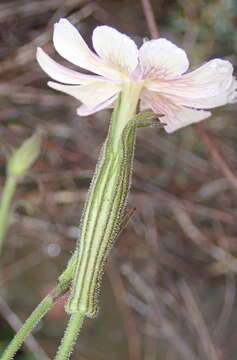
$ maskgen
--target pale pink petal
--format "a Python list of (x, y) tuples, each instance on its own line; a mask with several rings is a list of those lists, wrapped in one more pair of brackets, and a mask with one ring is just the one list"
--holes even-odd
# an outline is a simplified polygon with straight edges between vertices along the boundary
[[(206, 100), (208, 102), (210, 97), (218, 97), (230, 89), (233, 83), (233, 67), (229, 61), (218, 59), (213, 59), (196, 70), (172, 80), (150, 81), (146, 83), (146, 87), (150, 90), (156, 91), (165, 94), (178, 96), (190, 99), (197, 99), (201, 105), (202, 100), (204, 109)], [(221, 104), (224, 100), (220, 100)]]
[(168, 98), (178, 105), (182, 105), (195, 108), (202, 109), (209, 109), (225, 105), (228, 103), (233, 103), (237, 101), (237, 81), (233, 78), (232, 82), (229, 88), (225, 90), (219, 92), (219, 94), (214, 96), (208, 96), (200, 98), (195, 98), (184, 96), (165, 94), (165, 97)]
[(116, 95), (112, 97), (94, 107), (89, 107), (83, 104), (77, 109), (77, 114), (80, 116), (88, 116), (97, 112), (104, 109), (108, 109), (112, 107), (118, 95)]
[(180, 75), (186, 71), (189, 66), (189, 62), (187, 57), (185, 51), (175, 45), (166, 39), (162, 38), (158, 39), (145, 42), (140, 48), (139, 53), (140, 68), (144, 78), (158, 79), (157, 78), (171, 79)]
[(224, 90), (229, 88), (231, 86), (233, 79), (233, 66), (229, 61), (220, 59), (213, 59), (208, 62), (197, 69), (187, 74), (183, 75), (183, 80), (188, 82), (195, 88), (192, 89), (193, 95), (196, 95), (196, 90), (199, 89), (202, 94), (204, 90), (206, 94), (213, 95), (217, 95)]
[(134, 41), (126, 35), (118, 31), (111, 27), (107, 26), (98, 26), (93, 33), (92, 39), (94, 48), (97, 53), (105, 62), (111, 66), (116, 68), (121, 71), (125, 72), (127, 74), (131, 73), (136, 67), (138, 63), (138, 50), (136, 45)]
[[(176, 102), (177, 104), (200, 109), (210, 109), (221, 106), (225, 105), (232, 102), (232, 103), (236, 102), (236, 93), (229, 90), (224, 90), (226, 91), (222, 91), (219, 95), (209, 97), (196, 99), (185, 97), (181, 97), (175, 96)], [(169, 97), (174, 97), (174, 96), (169, 95), (171, 96)]]
[(162, 123), (165, 124), (164, 129), (169, 133), (171, 133), (181, 128), (191, 124), (199, 122), (211, 116), (211, 112), (202, 110), (189, 109), (184, 107), (182, 107), (172, 115), (165, 115), (159, 118)]
[(179, 105), (175, 103), (174, 98), (175, 97), (168, 96), (155, 92), (149, 91), (145, 89), (144, 89), (141, 95), (141, 102), (140, 107), (141, 105), (143, 110), (149, 108), (153, 110), (156, 114), (163, 114), (161, 115), (167, 114), (172, 115), (179, 109)]
[(48, 82), (48, 85), (52, 88), (63, 92), (74, 97), (79, 100), (84, 104), (91, 108), (96, 106), (110, 98), (116, 94), (120, 91), (119, 87), (114, 83), (106, 81), (97, 81), (90, 84), (78, 86), (74, 85), (65, 85), (53, 82)]
[(190, 109), (179, 105), (174, 97), (166, 96), (157, 93), (144, 90), (142, 96), (143, 107), (147, 108), (151, 108), (158, 116), (161, 122), (165, 124), (164, 128), (169, 133), (174, 131), (185, 126), (202, 120), (210, 116), (211, 114), (209, 111)]
[(37, 48), (37, 52), (36, 57), (39, 64), (44, 71), (54, 80), (68, 84), (87, 84), (93, 81), (97, 80), (98, 76), (94, 75), (88, 75), (77, 72), (67, 68), (59, 64), (49, 57), (41, 48)]
[(94, 73), (104, 76), (108, 78), (117, 80), (121, 76), (119, 72), (115, 70), (110, 67), (105, 65), (99, 57), (91, 51), (77, 30), (68, 20), (64, 19), (60, 19), (60, 21), (55, 24), (54, 30), (54, 34), (53, 39), (55, 48), (59, 54), (67, 60), (76, 65), (82, 68), (93, 72)]

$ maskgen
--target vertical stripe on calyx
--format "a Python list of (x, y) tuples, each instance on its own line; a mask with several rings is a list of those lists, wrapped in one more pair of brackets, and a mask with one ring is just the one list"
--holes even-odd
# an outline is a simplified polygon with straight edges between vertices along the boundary
[(95, 316), (98, 309), (97, 304), (97, 300), (99, 293), (99, 289), (104, 269), (104, 265), (110, 250), (121, 228), (125, 214), (128, 196), (130, 188), (136, 134), (136, 130), (140, 120), (151, 116), (151, 114), (143, 114), (131, 117), (119, 134), (116, 128), (121, 109), (121, 96), (120, 96), (113, 114), (108, 135), (102, 148), (93, 178), (91, 183), (80, 226), (81, 231), (76, 252), (76, 264), (72, 282), (71, 292), (66, 309), (68, 313), (80, 312), (89, 317)]

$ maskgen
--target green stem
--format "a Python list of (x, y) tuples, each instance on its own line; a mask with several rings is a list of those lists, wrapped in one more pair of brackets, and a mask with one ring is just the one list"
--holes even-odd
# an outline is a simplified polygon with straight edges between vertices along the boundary
[(2, 248), (3, 242), (9, 223), (9, 217), (10, 205), (13, 195), (14, 194), (17, 182), (15, 177), (11, 176), (8, 175), (3, 190), (0, 207), (0, 254)]
[(112, 118), (111, 123), (111, 127), (109, 131), (110, 140), (112, 147), (115, 152), (118, 151), (118, 147), (120, 146), (121, 138), (123, 132), (130, 119), (136, 114), (137, 106), (139, 98), (143, 84), (142, 80), (141, 82), (135, 83), (128, 82), (123, 84), (123, 88), (121, 92), (121, 98), (117, 105), (118, 105), (118, 109), (115, 108)]
[(71, 354), (79, 332), (82, 326), (84, 319), (85, 315), (81, 313), (78, 312), (73, 314), (70, 318), (69, 322), (60, 346), (56, 355), (55, 360), (64, 360), (69, 359), (69, 358)]
[(39, 321), (49, 310), (61, 295), (67, 291), (70, 285), (69, 281), (68, 282), (60, 283), (40, 302), (40, 303), (25, 322), (21, 328), (17, 333), (13, 339), (5, 350), (2, 356), (1, 360), (8, 360), (12, 359), (23, 343), (28, 334), (29, 334)]

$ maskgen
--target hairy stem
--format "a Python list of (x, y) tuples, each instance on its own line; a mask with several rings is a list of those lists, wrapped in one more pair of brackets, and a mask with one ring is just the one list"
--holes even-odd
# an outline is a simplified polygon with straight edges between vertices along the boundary
[(85, 315), (79, 312), (73, 314), (70, 318), (69, 322), (60, 346), (56, 355), (55, 360), (64, 360), (69, 359), (70, 356), (73, 350), (73, 347), (76, 341), (79, 332), (82, 326), (85, 316)]
[(94, 175), (92, 180), (80, 225), (81, 230), (80, 237), (76, 251), (76, 266), (72, 282), (72, 287), (68, 303), (66, 307), (67, 312), (71, 314), (79, 312), (84, 314), (89, 317), (94, 317), (98, 311), (97, 301), (105, 262), (112, 247), (123, 222), (130, 187), (136, 130), (137, 124), (132, 120), (135, 115), (142, 84), (128, 82), (124, 87), (122, 92), (117, 102), (112, 118), (108, 135), (102, 148)]

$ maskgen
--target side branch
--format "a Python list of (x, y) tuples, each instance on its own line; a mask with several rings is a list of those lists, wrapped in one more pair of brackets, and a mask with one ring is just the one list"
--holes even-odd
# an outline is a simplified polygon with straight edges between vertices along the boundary
[(28, 334), (30, 333), (40, 320), (50, 309), (59, 298), (61, 296), (69, 289), (70, 282), (65, 282), (63, 283), (59, 283), (41, 302), (36, 308), (25, 322), (21, 328), (17, 333), (4, 352), (2, 356), (1, 360), (9, 360), (13, 359), (15, 354), (19, 350)]

